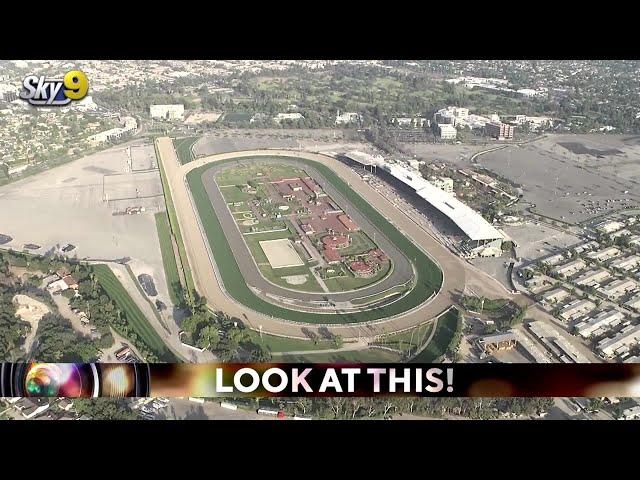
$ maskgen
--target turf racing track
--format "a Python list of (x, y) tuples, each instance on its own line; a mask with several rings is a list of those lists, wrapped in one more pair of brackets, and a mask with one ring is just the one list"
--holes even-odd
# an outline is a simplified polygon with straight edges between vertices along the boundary
[[(454, 296), (462, 292), (465, 282), (465, 270), (461, 262), (420, 227), (367, 184), (351, 169), (332, 157), (303, 151), (267, 150), (237, 152), (207, 156), (181, 166), (170, 138), (161, 138), (156, 141), (160, 159), (170, 190), (196, 288), (213, 309), (241, 319), (251, 328), (277, 335), (299, 338), (308, 338), (302, 329), (317, 331), (320, 326), (329, 326), (333, 333), (341, 335), (344, 339), (365, 338), (410, 328), (435, 318), (451, 306)], [(341, 314), (300, 312), (275, 305), (259, 297), (247, 285), (215, 211), (209, 194), (216, 191), (207, 188), (203, 178), (213, 178), (212, 167), (243, 159), (248, 162), (248, 157), (280, 157), (284, 161), (299, 161), (306, 170), (313, 169), (339, 191), (333, 193), (346, 195), (350, 203), (376, 228), (384, 233), (384, 238), (411, 260), (416, 277), (414, 288), (402, 298), (379, 308)]]

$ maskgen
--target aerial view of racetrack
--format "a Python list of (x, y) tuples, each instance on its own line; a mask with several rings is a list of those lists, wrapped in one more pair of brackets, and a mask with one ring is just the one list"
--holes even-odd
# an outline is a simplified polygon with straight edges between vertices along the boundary
[[(317, 293), (297, 291), (279, 286), (269, 282), (259, 273), (234, 219), (227, 208), (221, 191), (214, 179), (216, 173), (230, 166), (225, 162), (217, 162), (212, 165), (192, 171), (200, 176), (210, 201), (220, 222), (239, 267), (246, 282), (264, 292), (283, 297), (307, 301), (317, 301), (322, 297), (333, 303), (345, 302), (365, 296), (383, 292), (395, 286), (408, 283), (414, 275), (410, 261), (386, 235), (355, 207), (328, 181), (315, 168), (305, 164), (305, 169), (326, 192), (349, 212), (350, 217), (372, 238), (376, 237), (376, 243), (393, 261), (394, 268), (388, 275), (374, 285), (358, 290), (336, 293), (319, 292)], [(260, 157), (260, 162), (298, 165), (300, 160), (272, 157)], [(232, 164), (256, 162), (257, 158), (240, 158)]]
[[(471, 278), (476, 291), (486, 286), (487, 291), (495, 291), (495, 281), (474, 269), (466, 268), (466, 262), (454, 255), (407, 215), (400, 215), (393, 204), (363, 181), (352, 169), (333, 157), (309, 152), (281, 150), (260, 150), (237, 152), (207, 156), (183, 165), (179, 161), (170, 138), (159, 138), (156, 143), (162, 166), (178, 221), (194, 283), (198, 292), (206, 298), (211, 308), (242, 319), (250, 328), (276, 335), (298, 338), (308, 338), (303, 329), (315, 331), (330, 324), (332, 331), (346, 339), (373, 338), (387, 333), (408, 329), (432, 320), (450, 308), (464, 291), (467, 275)], [(374, 210), (387, 219), (392, 219), (393, 227), (415, 247), (434, 263), (442, 273), (442, 281), (439, 289), (423, 296), (416, 304), (390, 315), (375, 309), (369, 317), (366, 311), (346, 314), (327, 313), (323, 314), (310, 314), (271, 305), (271, 313), (262, 313), (248, 305), (245, 297), (239, 301), (228, 292), (215, 258), (215, 248), (226, 243), (217, 238), (214, 247), (210, 246), (194, 197), (192, 178), (199, 178), (215, 164), (231, 160), (247, 159), (247, 157), (278, 158), (280, 162), (292, 158), (314, 162), (333, 172)], [(364, 226), (371, 219), (357, 216)], [(325, 184), (338, 199), (340, 194)], [(215, 218), (215, 213), (211, 202), (207, 202)], [(255, 297), (255, 292), (244, 286), (246, 290)], [(215, 194), (215, 188), (208, 190), (202, 191)], [(209, 176), (213, 188), (213, 170)], [(352, 216), (361, 215), (353, 208)], [(280, 316), (281, 309), (290, 314)], [(393, 301), (388, 308), (399, 304)], [(231, 232), (238, 232), (234, 224)], [(323, 315), (319, 319), (310, 315)], [(318, 175), (318, 180), (322, 182), (322, 175)]]

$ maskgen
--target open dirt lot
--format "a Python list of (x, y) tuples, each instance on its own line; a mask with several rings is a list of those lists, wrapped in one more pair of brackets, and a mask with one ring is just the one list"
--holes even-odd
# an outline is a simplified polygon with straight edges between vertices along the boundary
[(69, 254), (79, 258), (112, 260), (130, 257), (134, 274), (148, 273), (153, 276), (162, 301), (170, 305), (153, 213), (164, 207), (163, 196), (153, 197), (157, 205), (147, 204), (146, 213), (138, 215), (113, 215), (114, 210), (138, 205), (138, 201), (120, 202), (115, 206), (105, 200), (103, 194), (104, 175), (117, 175), (124, 184), (128, 183), (127, 190), (146, 189), (162, 192), (157, 171), (149, 173), (157, 179), (129, 172), (128, 156), (123, 146), (92, 155), (0, 188), (0, 223), (4, 232), (14, 239), (2, 247), (20, 250), (25, 243), (34, 243), (42, 246), (36, 253), (52, 251), (68, 242), (77, 247)]
[(147, 170), (157, 168), (157, 162), (153, 145), (137, 145), (131, 147), (130, 151), (131, 165), (131, 170), (134, 171)]
[(46, 314), (50, 313), (49, 307), (44, 303), (22, 294), (19, 294), (14, 296), (12, 300), (17, 307), (16, 311), (16, 315), (26, 322), (30, 324), (31, 328), (25, 339), (24, 350), (28, 353), (30, 350), (34, 340), (38, 328), (39, 322)]
[(272, 268), (279, 268), (304, 265), (304, 263), (295, 249), (289, 239), (279, 239), (275, 240), (259, 241), (260, 246), (265, 254)]
[[(522, 186), (525, 199), (536, 205), (535, 210), (547, 216), (571, 222), (580, 222), (623, 206), (635, 206), (640, 200), (640, 137), (605, 135), (551, 135), (523, 146), (515, 146), (482, 155), (478, 159), (478, 164)], [(598, 203), (601, 211), (591, 212), (589, 205)]]

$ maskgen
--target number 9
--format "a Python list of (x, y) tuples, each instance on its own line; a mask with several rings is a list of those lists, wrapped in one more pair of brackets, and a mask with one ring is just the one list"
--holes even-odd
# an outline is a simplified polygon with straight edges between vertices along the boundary
[(88, 80), (86, 74), (79, 70), (73, 70), (68, 72), (64, 76), (63, 81), (65, 89), (64, 92), (66, 97), (72, 100), (79, 100), (85, 97), (88, 91)]

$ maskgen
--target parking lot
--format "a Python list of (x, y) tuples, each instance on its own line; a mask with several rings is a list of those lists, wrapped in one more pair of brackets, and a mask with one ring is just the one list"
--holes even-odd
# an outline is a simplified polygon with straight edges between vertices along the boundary
[(545, 138), (522, 146), (517, 145), (483, 155), (478, 158), (478, 164), (513, 182), (522, 185), (525, 200), (535, 205), (535, 211), (555, 219), (575, 223), (625, 207), (636, 206), (640, 200), (640, 165), (636, 160), (640, 154), (640, 144), (636, 137), (626, 137), (610, 135), (550, 135)]
[(537, 258), (549, 255), (554, 252), (563, 250), (581, 242), (580, 238), (536, 222), (530, 222), (520, 226), (508, 226), (501, 228), (517, 245), (516, 249), (517, 255), (524, 262), (532, 261)]
[(125, 147), (116, 147), (99, 153), (94, 154), (0, 188), (0, 222), (3, 234), (13, 238), (2, 247), (21, 250), (25, 244), (34, 244), (40, 247), (32, 252), (42, 254), (51, 251), (59, 251), (66, 244), (72, 244), (76, 247), (66, 254), (82, 259), (110, 260), (132, 258), (130, 264), (136, 276), (143, 273), (152, 275), (161, 300), (168, 304), (169, 300), (155, 222), (153, 214), (164, 208), (163, 196), (152, 197), (153, 202), (148, 203), (144, 213), (128, 215), (113, 215), (118, 209), (137, 204), (139, 200), (118, 201), (118, 205), (105, 201), (103, 186), (105, 177), (117, 177), (122, 187), (128, 192), (142, 191), (162, 192), (157, 171), (142, 174), (130, 172), (129, 161)]

